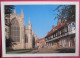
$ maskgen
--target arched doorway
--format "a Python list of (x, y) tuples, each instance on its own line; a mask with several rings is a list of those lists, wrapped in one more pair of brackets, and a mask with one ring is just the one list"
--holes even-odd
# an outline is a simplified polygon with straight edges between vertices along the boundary
[(11, 38), (13, 41), (14, 42), (20, 42), (20, 29), (18, 21), (17, 21), (15, 17), (13, 20), (12, 18), (11, 25)]

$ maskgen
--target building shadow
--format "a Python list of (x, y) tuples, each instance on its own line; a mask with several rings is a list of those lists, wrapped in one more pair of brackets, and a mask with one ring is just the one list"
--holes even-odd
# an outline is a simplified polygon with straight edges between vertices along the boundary
[(65, 48), (61, 49), (59, 49), (55, 50), (60, 52), (58, 53), (75, 53), (75, 49), (71, 48)]

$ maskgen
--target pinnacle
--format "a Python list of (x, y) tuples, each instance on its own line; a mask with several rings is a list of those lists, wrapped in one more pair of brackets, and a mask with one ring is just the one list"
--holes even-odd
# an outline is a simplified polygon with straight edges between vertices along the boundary
[(30, 23), (30, 15), (29, 17), (29, 25)]

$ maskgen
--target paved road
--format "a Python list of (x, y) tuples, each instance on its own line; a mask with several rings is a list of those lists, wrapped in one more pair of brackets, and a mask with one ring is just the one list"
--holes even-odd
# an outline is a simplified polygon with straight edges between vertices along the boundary
[(58, 51), (50, 49), (37, 49), (39, 50), (34, 50), (29, 53), (58, 53)]
[(71, 48), (62, 48), (60, 49), (61, 48), (57, 49), (50, 48), (52, 49), (45, 48), (41, 48), (43, 49), (33, 50), (30, 52), (26, 52), (29, 53), (74, 53), (75, 51), (75, 49)]

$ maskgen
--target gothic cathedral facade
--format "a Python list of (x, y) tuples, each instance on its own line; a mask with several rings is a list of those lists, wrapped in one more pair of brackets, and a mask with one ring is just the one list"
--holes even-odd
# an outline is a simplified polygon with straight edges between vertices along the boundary
[[(9, 27), (5, 25), (5, 29), (10, 32), (9, 33), (9, 34), (6, 32), (5, 31), (6, 35), (5, 36), (7, 40), (10, 36), (10, 40), (11, 38), (13, 42), (11, 43), (14, 44), (10, 47), (15, 50), (18, 49), (33, 49), (31, 48), (35, 47), (36, 43), (34, 46), (33, 43), (35, 43), (35, 42), (38, 37), (34, 32), (33, 33), (31, 22), (30, 24), (30, 19), (29, 17), (29, 22), (27, 26), (28, 27), (24, 27), (24, 16), (23, 11), (21, 11), (21, 15), (17, 15), (16, 12), (16, 10), (14, 10), (14, 13), (10, 14), (10, 22), (11, 24), (10, 29), (9, 31)], [(6, 21), (6, 18), (5, 19)]]
[(30, 18), (29, 17), (29, 22), (26, 28), (25, 29), (25, 47), (26, 49), (30, 49), (34, 46), (32, 46), (33, 41), (32, 32), (32, 26), (30, 22)]

